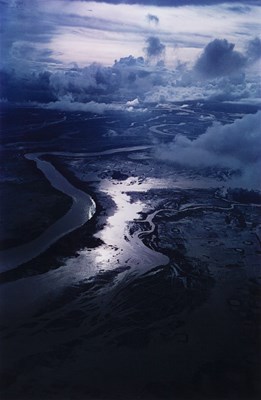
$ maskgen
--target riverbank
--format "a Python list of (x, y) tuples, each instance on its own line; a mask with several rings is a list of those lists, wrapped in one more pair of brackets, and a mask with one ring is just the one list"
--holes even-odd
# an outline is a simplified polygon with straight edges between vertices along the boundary
[(23, 154), (8, 150), (1, 150), (1, 157), (4, 168), (1, 172), (1, 200), (0, 208), (1, 218), (0, 251), (14, 248), (34, 240), (59, 219), (68, 212), (72, 205), (72, 198), (52, 187), (42, 173), (36, 166), (34, 161), (26, 160)]
[(106, 223), (107, 218), (114, 213), (115, 206), (111, 199), (106, 194), (99, 191), (95, 182), (89, 183), (80, 180), (70, 171), (65, 167), (61, 160), (54, 156), (49, 155), (42, 158), (51, 162), (54, 167), (75, 187), (90, 195), (96, 203), (96, 211), (93, 217), (82, 226), (76, 229), (72, 232), (64, 236), (52, 245), (43, 253), (31, 260), (13, 269), (0, 274), (0, 283), (8, 282), (26, 277), (44, 273), (52, 269), (56, 269), (63, 265), (64, 259), (73, 256), (77, 256), (76, 252), (86, 247), (89, 248), (95, 248), (102, 244), (102, 240), (94, 236)]

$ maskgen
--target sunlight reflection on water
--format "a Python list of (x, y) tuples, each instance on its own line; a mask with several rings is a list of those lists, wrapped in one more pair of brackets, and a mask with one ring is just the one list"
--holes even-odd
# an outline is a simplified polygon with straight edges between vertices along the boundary
[(124, 235), (127, 235), (127, 222), (139, 218), (139, 212), (141, 212), (145, 205), (140, 201), (135, 202), (131, 202), (130, 196), (125, 192), (129, 190), (128, 183), (124, 183), (123, 185), (114, 185), (109, 181), (107, 181), (102, 184), (100, 189), (110, 195), (110, 196), (116, 205), (116, 210), (114, 214), (108, 218), (107, 223), (105, 227), (98, 235), (105, 243), (118, 246), (124, 239)]
[(148, 248), (136, 237), (134, 238), (130, 236), (128, 223), (141, 218), (140, 213), (146, 209), (146, 204), (139, 200), (133, 201), (129, 193), (134, 192), (146, 192), (151, 189), (180, 189), (201, 187), (209, 187), (211, 182), (216, 183), (216, 181), (209, 179), (194, 180), (178, 176), (176, 180), (172, 178), (144, 178), (132, 176), (123, 181), (108, 179), (103, 179), (98, 185), (96, 189), (105, 193), (112, 199), (115, 204), (116, 208), (113, 212), (106, 220), (105, 226), (94, 235), (103, 241), (103, 244), (96, 248), (79, 250), (77, 258), (73, 257), (67, 260), (63, 268), (63, 276), (66, 276), (65, 280), (71, 279), (75, 282), (88, 278), (104, 270), (110, 270), (122, 266), (131, 266), (132, 270), (136, 270), (144, 271), (158, 265), (163, 265), (168, 262), (167, 257)]

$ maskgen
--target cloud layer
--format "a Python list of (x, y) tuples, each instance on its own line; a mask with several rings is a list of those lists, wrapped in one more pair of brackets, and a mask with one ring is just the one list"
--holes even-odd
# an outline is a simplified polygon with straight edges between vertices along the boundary
[[(10, 69), (0, 71), (1, 97), (11, 102), (36, 101), (43, 103), (63, 99), (63, 97), (70, 96), (71, 100), (80, 103), (84, 103), (92, 101), (106, 103), (117, 101), (125, 102), (137, 98), (142, 101), (151, 102), (160, 102), (208, 99), (218, 101), (238, 101), (261, 102), (260, 79), (257, 75), (248, 76), (246, 72), (247, 62), (243, 68), (233, 67), (234, 73), (230, 73), (226, 70), (222, 70), (223, 75), (217, 75), (216, 70), (214, 76), (198, 72), (198, 63), (192, 70), (185, 64), (178, 64), (176, 68), (171, 70), (165, 67), (164, 62), (160, 61), (163, 54), (149, 58), (147, 62), (142, 56), (136, 58), (131, 55), (115, 61), (113, 65), (107, 67), (97, 63), (81, 68), (75, 65), (68, 69), (61, 68), (55, 71), (44, 70), (40, 72), (27, 72)], [(258, 59), (258, 52), (251, 49), (252, 58)], [(156, 49), (156, 54), (161, 53), (162, 47), (157, 44)], [(42, 53), (43, 57), (48, 57), (50, 53)], [(208, 61), (214, 65), (212, 61)]]
[(102, 114), (107, 111), (130, 111), (134, 110), (131, 107), (122, 105), (115, 104), (99, 103), (92, 101), (85, 103), (75, 101), (71, 101), (70, 97), (65, 97), (61, 100), (52, 102), (41, 106), (48, 109), (52, 109), (73, 112), (73, 111), (80, 112), (90, 112), (96, 114)]
[[(157, 37), (166, 47), (166, 65), (171, 66), (174, 53), (172, 47), (178, 48), (179, 57), (185, 61), (193, 62), (208, 40), (215, 37), (225, 37), (231, 43), (240, 43), (240, 52), (251, 35), (258, 35), (260, 31), (258, 2), (249, 2), (246, 6), (237, 1), (234, 6), (229, 2), (210, 0), (188, 0), (144, 1), (117, 1), (47, 0), (7, 0), (1, 0), (0, 5), (1, 22), (2, 28), (0, 34), (2, 56), (0, 61), (2, 65), (7, 63), (15, 68), (39, 70), (44, 64), (56, 69), (56, 61), (67, 65), (74, 61), (82, 67), (93, 62), (98, 62), (112, 66), (113, 60), (123, 57), (127, 54), (131, 54), (136, 58), (141, 55), (145, 40), (149, 37)], [(164, 4), (170, 7), (163, 7)]]
[(148, 57), (149, 58), (158, 58), (163, 57), (166, 46), (162, 43), (161, 42), (159, 38), (155, 36), (151, 36), (146, 40), (147, 44), (147, 47), (145, 48), (146, 54)]
[(155, 151), (155, 157), (162, 161), (179, 164), (191, 167), (205, 167), (216, 166), (241, 170), (243, 177), (248, 176), (249, 185), (260, 186), (261, 151), (261, 132), (260, 128), (261, 124), (261, 110), (253, 115), (247, 115), (231, 124), (223, 125), (219, 123), (215, 123), (203, 134), (193, 141), (184, 136), (177, 136), (173, 142), (169, 144), (163, 144), (157, 147)]
[(212, 77), (228, 75), (236, 73), (242, 70), (245, 65), (247, 61), (245, 56), (239, 52), (234, 50), (235, 45), (229, 42), (225, 39), (215, 39), (208, 44), (205, 48), (203, 52), (200, 56), (195, 65), (195, 70), (204, 75), (208, 77)]
[(261, 42), (260, 38), (256, 37), (254, 39), (250, 40), (248, 44), (247, 49), (246, 56), (247, 54), (248, 62), (250, 63), (258, 61), (261, 57)]
[(149, 13), (147, 16), (148, 21), (156, 24), (157, 26), (159, 22), (159, 19), (156, 15), (152, 14)]

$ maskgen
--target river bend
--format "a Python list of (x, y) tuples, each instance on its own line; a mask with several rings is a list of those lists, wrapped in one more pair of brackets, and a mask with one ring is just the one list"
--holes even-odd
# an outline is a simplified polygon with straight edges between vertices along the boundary
[(134, 146), (101, 151), (103, 152), (83, 153), (57, 152), (31, 153), (25, 155), (26, 159), (34, 161), (39, 169), (54, 188), (71, 197), (73, 201), (73, 203), (69, 211), (48, 228), (39, 236), (35, 239), (23, 245), (8, 249), (0, 252), (0, 273), (13, 269), (33, 259), (44, 252), (53, 244), (62, 237), (80, 227), (90, 220), (95, 213), (96, 209), (96, 204), (90, 195), (72, 185), (49, 161), (42, 160), (40, 156), (47, 155), (65, 156), (76, 157), (93, 157), (105, 155), (110, 155), (115, 153), (128, 152), (147, 149), (152, 146)]

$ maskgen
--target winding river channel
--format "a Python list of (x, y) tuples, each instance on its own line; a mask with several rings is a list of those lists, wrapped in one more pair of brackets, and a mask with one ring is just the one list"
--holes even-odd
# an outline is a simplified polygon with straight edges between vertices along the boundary
[(95, 214), (96, 208), (96, 204), (90, 195), (78, 189), (74, 186), (48, 161), (42, 160), (40, 156), (47, 155), (65, 156), (76, 157), (91, 157), (107, 155), (124, 152), (128, 152), (148, 149), (148, 146), (134, 146), (132, 147), (113, 149), (100, 152), (86, 153), (55, 152), (35, 153), (24, 154), (26, 159), (34, 161), (39, 169), (54, 188), (71, 197), (73, 201), (71, 208), (64, 216), (59, 219), (35, 239), (23, 245), (8, 249), (0, 252), (0, 272), (8, 271), (18, 266), (31, 260), (41, 254), (62, 237), (83, 225)]
[[(152, 146), (134, 146), (107, 150), (99, 152), (85, 153), (55, 152), (29, 153), (24, 155), (26, 159), (34, 161), (39, 169), (54, 188), (71, 197), (73, 201), (71, 208), (64, 216), (59, 219), (35, 239), (23, 245), (0, 252), (0, 272), (4, 272), (15, 268), (33, 259), (44, 252), (53, 244), (62, 237), (83, 225), (92, 218), (96, 211), (96, 204), (90, 195), (72, 185), (50, 162), (42, 159), (42, 156), (47, 155), (74, 157), (93, 157), (126, 152), (132, 152), (149, 149)], [(181, 216), (188, 211), (204, 210), (223, 211), (233, 209), (236, 204), (230, 204), (226, 207), (209, 206), (205, 204), (190, 204), (178, 210), (169, 209), (161, 209), (147, 215), (146, 219), (139, 222), (145, 222), (149, 224), (149, 229), (141, 232), (136, 232), (133, 236), (129, 236), (128, 243), (123, 244), (129, 255), (139, 253), (143, 260), (144, 268), (143, 272), (147, 269), (154, 265), (164, 265), (168, 263), (168, 257), (146, 246), (142, 240), (145, 236), (153, 233), (155, 226), (153, 219), (159, 213), (168, 211)], [(109, 231), (105, 243), (109, 241), (117, 247), (119, 240), (118, 235), (111, 229), (112, 225), (109, 224)], [(116, 193), (114, 200), (117, 204), (117, 199), (123, 193)], [(122, 210), (124, 213), (128, 209), (129, 203), (127, 202)], [(119, 236), (124, 236), (122, 231)]]

